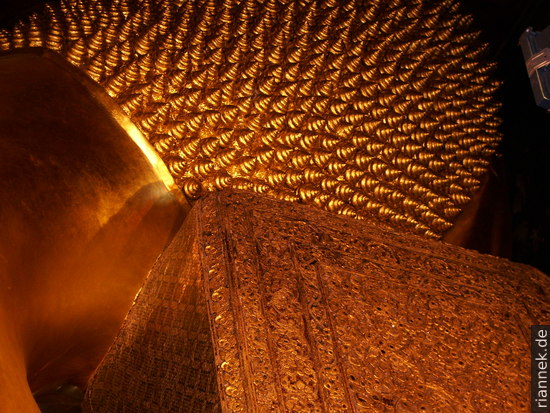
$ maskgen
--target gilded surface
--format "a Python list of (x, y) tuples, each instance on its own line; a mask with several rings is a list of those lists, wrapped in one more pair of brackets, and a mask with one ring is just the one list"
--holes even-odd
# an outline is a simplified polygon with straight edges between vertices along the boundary
[(493, 67), (480, 59), (483, 51), (470, 27), (470, 18), (459, 13), (456, 1), (391, 0), (348, 1), (210, 0), (206, 1), (130, 0), (97, 1), (64, 0), (59, 7), (51, 5), (9, 31), (0, 32), (0, 49), (7, 50), (29, 46), (43, 46), (57, 51), (104, 86), (153, 144), (188, 197), (227, 187), (247, 189), (285, 200), (301, 202), (349, 216), (379, 218), (395, 226), (436, 238), (450, 227), (453, 219), (475, 190), (499, 139), (495, 115), (498, 105), (492, 96), (497, 84), (489, 78)]
[(54, 53), (35, 50), (31, 52), (13, 52), (0, 58), (0, 413), (39, 413), (32, 393), (45, 397), (64, 384), (84, 385), (111, 344), (136, 294), (158, 256), (170, 241), (189, 209), (172, 178), (153, 149), (144, 148), (145, 140), (105, 93), (91, 80)]
[(525, 412), (529, 403), (529, 325), (548, 323), (548, 278), (533, 268), (443, 244), (397, 233), (384, 227), (360, 224), (302, 207), (245, 194), (223, 193), (198, 202), (200, 246), (222, 408), (223, 412), (422, 412)]
[(200, 272), (200, 263), (195, 236), (194, 222), (192, 213), (173, 241), (157, 262), (136, 298), (133, 306), (112, 346), (88, 384), (88, 389), (82, 412), (97, 413), (177, 412), (212, 413), (220, 411), (219, 397), (217, 393), (215, 368), (210, 333)]

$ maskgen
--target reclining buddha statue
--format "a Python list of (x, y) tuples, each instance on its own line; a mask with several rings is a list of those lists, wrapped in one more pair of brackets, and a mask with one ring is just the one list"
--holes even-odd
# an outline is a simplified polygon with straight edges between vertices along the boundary
[[(82, 409), (89, 412), (254, 411), (386, 411), (449, 410), (456, 401), (455, 411), (516, 411), (526, 406), (526, 375), (512, 372), (511, 363), (526, 364), (525, 333), (530, 324), (544, 324), (548, 280), (535, 270), (451, 247), (440, 240), (464, 246), (476, 231), (475, 222), (491, 159), (500, 141), (492, 64), (484, 60), (484, 49), (457, 1), (205, 0), (67, 0), (50, 4), (0, 34), (0, 203), (0, 280), (0, 403), (6, 412), (38, 412), (34, 399), (69, 384), (89, 389)], [(508, 364), (475, 366), (482, 357), (460, 360), (460, 340), (483, 316), (495, 317), (495, 332), (509, 340), (493, 349), (494, 333), (483, 329), (471, 352), (502, 348)], [(186, 356), (157, 340), (161, 336), (192, 352), (204, 346), (203, 376), (186, 364)], [(389, 387), (412, 372), (427, 371), (416, 393), (398, 394)], [(496, 376), (511, 389), (503, 405), (493, 401)], [(406, 312), (413, 332), (399, 347), (400, 318)], [(194, 405), (182, 382), (205, 376), (190, 387), (206, 401)], [(351, 348), (367, 347), (375, 354), (353, 357), (345, 340), (358, 332)], [(385, 320), (368, 326), (392, 345), (385, 350), (360, 320)], [(187, 339), (161, 313), (188, 322)], [(330, 305), (329, 291), (345, 291), (353, 289), (355, 299), (340, 298)], [(238, 265), (242, 250), (253, 255), (254, 271)], [(426, 347), (441, 344), (433, 356), (439, 367), (430, 369)], [(442, 374), (444, 351), (455, 361), (450, 374)], [(378, 277), (380, 289), (364, 285), (366, 273)], [(457, 379), (452, 392), (433, 383)], [(395, 355), (395, 363), (374, 365), (387, 354)], [(504, 310), (503, 298), (510, 299), (518, 313)], [(268, 239), (271, 232), (285, 247), (273, 247)], [(268, 284), (279, 265), (284, 277)], [(389, 371), (382, 379), (363, 372)], [(145, 366), (159, 375), (135, 372)], [(206, 242), (219, 234), (226, 243)], [(225, 277), (219, 286), (214, 276), (221, 271)], [(271, 360), (271, 368), (260, 367), (262, 359)], [(405, 294), (405, 284), (421, 290)], [(419, 276), (413, 281), (403, 281), (408, 273)], [(392, 313), (388, 307), (391, 300), (400, 310)], [(480, 390), (466, 383), (479, 379)], [(407, 242), (419, 248), (405, 253)], [(351, 308), (339, 318), (338, 310)], [(497, 281), (486, 277), (493, 270)]]

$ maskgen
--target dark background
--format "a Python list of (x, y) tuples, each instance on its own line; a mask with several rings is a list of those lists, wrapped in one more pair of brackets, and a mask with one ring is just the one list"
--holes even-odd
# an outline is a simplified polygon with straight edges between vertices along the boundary
[[(493, 205), (489, 204), (489, 210), (509, 210), (507, 221), (503, 224), (506, 241), (509, 245), (502, 254), (516, 261), (530, 264), (550, 275), (550, 162), (546, 144), (550, 139), (550, 114), (535, 105), (518, 41), (521, 34), (529, 25), (536, 31), (540, 31), (550, 24), (550, 2), (546, 0), (462, 0), (464, 11), (473, 15), (476, 29), (481, 30), (481, 39), (489, 44), (489, 58), (499, 63), (496, 75), (503, 83), (498, 96), (503, 104), (501, 112), (503, 140), (500, 150), (501, 156), (495, 159), (491, 172), (498, 185), (499, 196), (494, 197)], [(0, 11), (0, 28), (9, 28), (19, 19), (40, 8), (44, 0), (1, 0)]]
[(543, 0), (463, 0), (465, 11), (473, 15), (476, 28), (481, 31), (482, 40), (489, 43), (489, 57), (498, 63), (497, 76), (503, 83), (498, 96), (503, 104), (501, 112), (503, 139), (501, 147), (502, 158), (500, 162), (495, 162), (495, 171), (505, 184), (511, 215), (508, 229), (511, 239), (511, 256), (513, 260), (530, 264), (550, 275), (550, 155), (548, 149), (550, 142), (550, 113), (535, 105), (521, 50), (518, 44), (519, 36), (530, 26), (536, 31), (541, 31), (550, 25), (550, 1)]

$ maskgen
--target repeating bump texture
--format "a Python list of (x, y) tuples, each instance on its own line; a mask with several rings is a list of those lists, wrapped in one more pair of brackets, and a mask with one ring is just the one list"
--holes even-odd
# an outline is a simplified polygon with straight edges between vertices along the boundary
[(301, 202), (356, 218), (377, 218), (398, 227), (431, 237), (441, 237), (476, 189), (499, 140), (497, 112), (498, 104), (492, 96), (498, 84), (490, 77), (494, 66), (482, 60), (484, 49), (470, 27), (472, 18), (460, 14), (456, 1), (400, 0), (339, 1), (335, 0), (143, 0), (83, 1), (63, 0), (59, 7), (47, 5), (43, 11), (16, 25), (13, 30), (0, 32), (1, 50), (40, 45), (59, 52), (106, 88), (159, 152), (186, 195), (191, 198), (226, 187), (251, 190), (285, 200)]

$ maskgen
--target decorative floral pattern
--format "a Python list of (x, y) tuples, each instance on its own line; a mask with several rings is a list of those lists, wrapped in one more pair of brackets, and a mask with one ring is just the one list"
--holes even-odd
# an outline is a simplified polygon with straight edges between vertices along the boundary
[[(216, 222), (200, 239), (201, 250), (222, 248), (218, 261), (204, 260), (205, 291), (211, 298), (208, 305), (214, 341), (226, 339), (232, 343), (216, 354), (216, 365), (236, 365), (231, 374), (221, 371), (218, 377), (220, 389), (233, 388), (222, 397), (222, 411), (271, 412), (369, 412), (373, 411), (426, 412), (514, 412), (527, 410), (529, 399), (529, 325), (548, 322), (548, 278), (533, 268), (409, 235), (404, 235), (383, 227), (335, 217), (300, 206), (240, 193), (222, 193), (199, 202), (201, 222)], [(219, 288), (225, 288), (222, 299), (212, 300)]]

